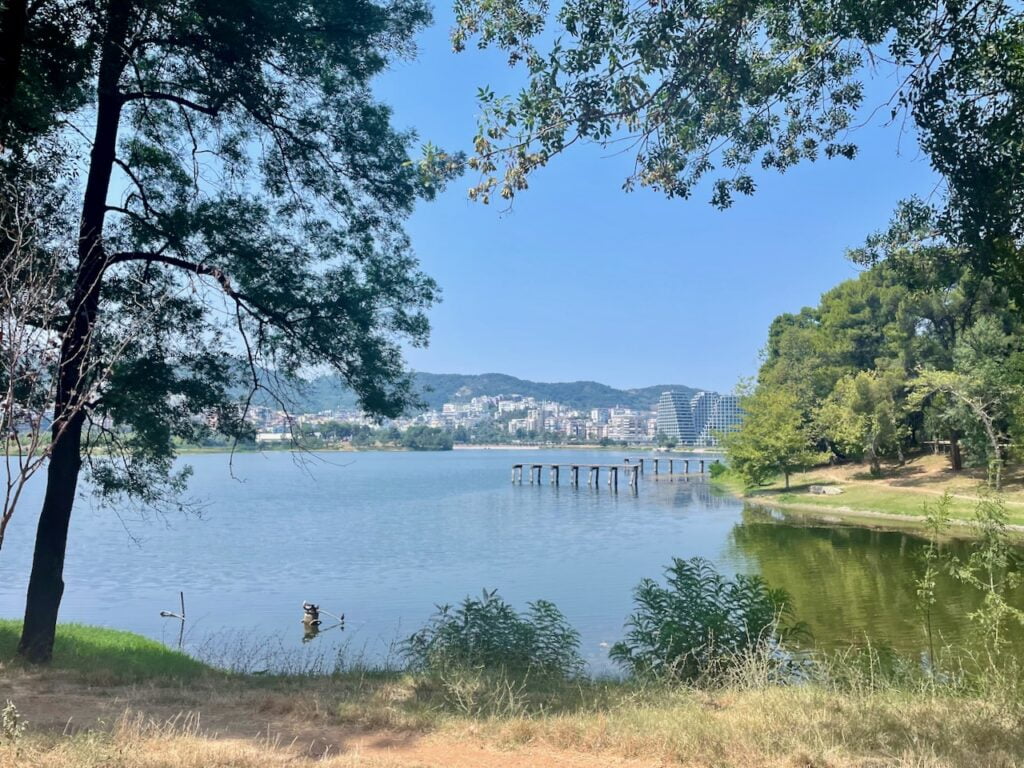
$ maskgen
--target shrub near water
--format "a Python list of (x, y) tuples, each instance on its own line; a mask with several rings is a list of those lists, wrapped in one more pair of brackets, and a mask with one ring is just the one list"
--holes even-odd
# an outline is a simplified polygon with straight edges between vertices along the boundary
[(762, 665), (780, 666), (785, 658), (777, 652), (783, 642), (803, 632), (802, 626), (793, 624), (786, 592), (770, 588), (760, 577), (738, 575), (731, 581), (718, 573), (710, 562), (701, 558), (686, 560), (675, 558), (666, 570), (667, 587), (645, 578), (635, 590), (636, 610), (628, 620), (626, 638), (612, 647), (610, 657), (638, 675), (689, 681), (709, 681), (755, 659)]
[(466, 598), (456, 607), (441, 605), (424, 628), (415, 633), (405, 642), (403, 650), (412, 668), (432, 672), (460, 669), (500, 670), (515, 673), (530, 672), (566, 677), (577, 675), (583, 670), (583, 663), (579, 653), (579, 635), (553, 603), (541, 600), (528, 604), (527, 612), (519, 613), (493, 591), (484, 591), (481, 598)]

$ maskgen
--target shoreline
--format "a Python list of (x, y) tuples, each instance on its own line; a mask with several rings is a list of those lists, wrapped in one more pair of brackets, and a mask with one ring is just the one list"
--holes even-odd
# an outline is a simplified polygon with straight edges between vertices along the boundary
[[(734, 476), (727, 475), (713, 480), (715, 486), (752, 506), (830, 525), (842, 525), (899, 531), (920, 534), (925, 524), (925, 506), (937, 504), (944, 494), (949, 493), (949, 522), (947, 535), (954, 538), (974, 538), (973, 522), (976, 506), (989, 492), (978, 471), (953, 472), (947, 468), (942, 456), (918, 455), (901, 466), (889, 468), (881, 477), (871, 477), (861, 465), (822, 466), (792, 476), (790, 488), (786, 489), (778, 482), (759, 488), (747, 488)], [(1024, 485), (1021, 467), (1012, 470), (1000, 497), (1007, 515), (1007, 530), (1017, 538), (1024, 539)], [(838, 494), (812, 494), (809, 489), (813, 485), (841, 488)]]
[[(689, 686), (632, 679), (559, 678), (536, 675), (511, 678), (458, 671), (443, 679), (416, 670), (353, 667), (320, 674), (224, 671), (137, 634), (85, 625), (58, 624), (57, 651), (51, 664), (37, 668), (25, 665), (13, 655), (20, 623), (0, 620), (0, 666), (11, 736), (0, 740), (0, 764), (39, 768), (86, 765), (116, 768), (194, 768), (211, 765), (268, 768), (315, 763), (330, 768), (515, 768), (558, 765), (567, 768), (643, 768), (706, 765), (741, 768), (752, 766), (828, 766), (836, 768), (891, 764), (895, 744), (905, 764), (972, 768), (977, 764), (1007, 765), (1024, 755), (1024, 744), (1019, 736), (1019, 705), (1007, 708), (1017, 692), (1011, 685), (969, 692), (932, 680), (926, 692), (916, 679), (876, 686), (853, 664), (827, 669), (799, 685), (784, 685), (752, 667), (729, 685)], [(472, 684), (474, 700), (458, 696)], [(462, 684), (454, 693), (447, 682), (451, 678)], [(506, 705), (509, 686), (516, 698)]]

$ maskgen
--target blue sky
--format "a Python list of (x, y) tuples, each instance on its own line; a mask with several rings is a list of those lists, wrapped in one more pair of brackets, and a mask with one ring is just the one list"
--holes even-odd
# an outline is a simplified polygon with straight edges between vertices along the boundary
[[(408, 350), (408, 362), (417, 371), (470, 373), (499, 372), (540, 381), (592, 379), (622, 388), (673, 383), (730, 391), (740, 378), (755, 374), (770, 321), (778, 314), (815, 303), (824, 290), (857, 274), (843, 252), (886, 223), (897, 201), (912, 194), (931, 195), (937, 181), (911, 135), (886, 124), (884, 111), (856, 134), (861, 153), (856, 160), (820, 160), (785, 173), (758, 173), (758, 192), (722, 213), (709, 205), (706, 191), (688, 200), (670, 200), (651, 190), (621, 191), (632, 158), (614, 156), (596, 146), (576, 148), (537, 174), (509, 213), (500, 205), (485, 206), (467, 201), (468, 178), (458, 179), (435, 202), (421, 204), (408, 225), (422, 267), (443, 287), (443, 301), (430, 312), (433, 329), (429, 348)], [(499, 94), (515, 91), (523, 72), (509, 70), (500, 54), (471, 50), (454, 55), (446, 37), (452, 20), (447, 6), (437, 8), (435, 25), (421, 35), (418, 59), (397, 66), (378, 82), (377, 94), (394, 108), (396, 126), (416, 129), (420, 137), (448, 149), (468, 149), (476, 128), (476, 88), (486, 84)], [(883, 80), (869, 87), (878, 102), (892, 85)]]

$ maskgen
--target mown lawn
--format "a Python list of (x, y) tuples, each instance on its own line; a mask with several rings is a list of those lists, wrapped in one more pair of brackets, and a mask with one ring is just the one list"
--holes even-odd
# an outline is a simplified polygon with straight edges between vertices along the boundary
[[(821, 467), (791, 476), (788, 491), (780, 477), (769, 485), (756, 488), (745, 488), (739, 479), (729, 474), (715, 480), (720, 487), (752, 501), (797, 512), (814, 512), (818, 510), (831, 516), (853, 520), (881, 515), (906, 517), (908, 526), (919, 525), (925, 513), (924, 504), (935, 505), (946, 491), (951, 495), (949, 513), (954, 519), (968, 521), (973, 518), (978, 501), (985, 495), (991, 495), (981, 471), (975, 469), (956, 474), (948, 469), (948, 460), (942, 456), (925, 455), (912, 458), (903, 466), (886, 467), (881, 477), (872, 477), (864, 465), (853, 464)], [(1024, 469), (1016, 467), (1009, 470), (1001, 496), (1011, 524), (1024, 525)], [(811, 494), (810, 485), (839, 486), (843, 492), (836, 495)]]

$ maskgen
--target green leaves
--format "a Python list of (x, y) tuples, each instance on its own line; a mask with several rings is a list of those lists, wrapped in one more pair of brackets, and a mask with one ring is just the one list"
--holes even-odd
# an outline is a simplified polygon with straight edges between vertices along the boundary
[(626, 638), (612, 647), (610, 657), (637, 675), (647, 675), (680, 681), (711, 681), (742, 660), (744, 654), (752, 651), (773, 654), (782, 642), (795, 638), (803, 628), (792, 623), (785, 592), (768, 587), (760, 577), (740, 575), (730, 580), (718, 573), (710, 562), (701, 558), (686, 560), (676, 558), (666, 569), (666, 587), (646, 578), (634, 590), (636, 610), (628, 620)]
[[(480, 47), (496, 46), (508, 52), (510, 64), (526, 61), (525, 83), (516, 98), (504, 100), (483, 89), (480, 99), (482, 113), (471, 167), (480, 173), (470, 198), (488, 202), (495, 193), (509, 199), (528, 186), (527, 177), (578, 141), (629, 147), (635, 158), (634, 170), (623, 182), (624, 190), (646, 185), (673, 197), (688, 198), (706, 182), (712, 204), (723, 209), (755, 191), (754, 170), (783, 171), (819, 157), (853, 159), (858, 154), (853, 135), (863, 106), (913, 120), (924, 151), (947, 185), (947, 198), (936, 205), (937, 223), (956, 250), (954, 258), (1004, 283), (1018, 300), (1024, 298), (1024, 20), (1020, 6), (1000, 0), (976, 2), (849, 2), (757, 0), (739, 3), (723, 0), (635, 3), (599, 0), (566, 0), (554, 19), (546, 16), (546, 3), (511, 0), (457, 0), (453, 44), (460, 51), (475, 36)], [(894, 82), (887, 102), (864, 106), (866, 80), (875, 76)]]
[(537, 672), (569, 677), (582, 671), (583, 663), (579, 655), (579, 634), (568, 623), (554, 604), (541, 600), (529, 604), (526, 613), (519, 613), (493, 591), (484, 590), (481, 598), (465, 598), (457, 608), (446, 605), (440, 606), (424, 628), (413, 634), (404, 644), (403, 652), (414, 667), (439, 673), (451, 669), (475, 669), (516, 673)]
[(737, 430), (725, 434), (723, 441), (729, 464), (750, 486), (762, 485), (780, 474), (784, 474), (787, 487), (790, 474), (807, 468), (821, 459), (820, 453), (814, 450), (811, 437), (795, 394), (781, 388), (761, 387), (740, 401), (744, 414), (743, 421)]
[(844, 377), (838, 382), (829, 398), (822, 404), (817, 413), (820, 433), (834, 444), (845, 455), (858, 458), (867, 457), (873, 474), (880, 474), (880, 458), (898, 453), (909, 432), (905, 423), (906, 409), (901, 396), (905, 383), (901, 375), (875, 370), (869, 370)]
[[(817, 4), (800, 3), (800, 13), (774, 1), (739, 4), (710, 0), (682, 5), (671, 3), (631, 4), (569, 0), (557, 15), (558, 35), (545, 54), (538, 51), (534, 42), (545, 31), (541, 14), (530, 15), (530, 4), (478, 2), (457, 2), (456, 50), (476, 34), (481, 47), (496, 45), (509, 52), (511, 62), (527, 59), (528, 82), (509, 109), (497, 109), (493, 98), (480, 99), (483, 111), (475, 158), (482, 177), (470, 195), (485, 200), (497, 189), (507, 198), (526, 186), (522, 178), (578, 140), (606, 144), (626, 137), (636, 142), (636, 170), (624, 183), (630, 189), (635, 183), (663, 190), (669, 196), (689, 197), (702, 178), (715, 173), (712, 202), (719, 207), (729, 207), (735, 195), (753, 194), (755, 183), (746, 169), (754, 165), (783, 170), (805, 159), (815, 159), (823, 149), (830, 156), (851, 156), (855, 149), (840, 138), (862, 98), (855, 74), (861, 62), (860, 53), (838, 46), (825, 27), (801, 12)], [(497, 126), (502, 126), (501, 143), (493, 143)]]

